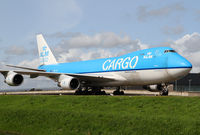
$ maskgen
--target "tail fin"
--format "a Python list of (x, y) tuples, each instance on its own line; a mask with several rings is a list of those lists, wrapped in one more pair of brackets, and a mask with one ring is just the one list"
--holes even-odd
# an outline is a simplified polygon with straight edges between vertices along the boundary
[(40, 61), (40, 65), (48, 65), (57, 64), (57, 62), (53, 54), (47, 44), (45, 40), (46, 39), (44, 39), (42, 34), (38, 34), (40, 35), (37, 35), (37, 40), (39, 55)]

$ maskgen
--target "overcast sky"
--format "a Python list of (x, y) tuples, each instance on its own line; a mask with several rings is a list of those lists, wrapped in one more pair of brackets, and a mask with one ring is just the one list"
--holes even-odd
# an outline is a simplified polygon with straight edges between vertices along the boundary
[[(10, 64), (33, 67), (38, 67), (38, 62), (37, 49), (35, 36), (39, 33), (43, 34), (56, 57), (59, 62), (67, 62), (92, 59), (115, 56), (142, 49), (160, 46), (171, 46), (178, 52), (189, 60), (190, 60), (194, 67), (192, 72), (200, 72), (200, 66), (199, 58), (200, 54), (200, 0), (150, 0), (78, 0), (19, 0), (15, 1), (11, 0), (0, 0), (0, 67), (5, 69), (4, 64)], [(49, 84), (54, 85), (56, 84), (51, 81), (46, 81), (46, 83), (35, 83), (27, 81), (19, 88), (28, 87), (33, 87), (36, 85), (49, 86)], [(0, 85), (4, 88), (11, 88), (4, 85), (1, 80)]]

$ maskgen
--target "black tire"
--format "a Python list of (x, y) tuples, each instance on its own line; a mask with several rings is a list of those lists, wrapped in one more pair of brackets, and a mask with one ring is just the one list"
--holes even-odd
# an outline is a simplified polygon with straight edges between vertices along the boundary
[(85, 91), (82, 91), (82, 95), (88, 95), (88, 91), (87, 90), (83, 90)]
[(164, 90), (160, 92), (160, 95), (163, 96), (168, 96), (168, 90)]
[(105, 91), (101, 91), (101, 95), (106, 95), (106, 92)]
[(114, 95), (118, 95), (120, 93), (118, 91), (114, 91), (113, 94)]
[(95, 94), (96, 95), (101, 95), (101, 92), (100, 91), (96, 91)]
[(113, 95), (124, 95), (124, 92), (122, 91), (115, 91), (114, 90)]
[(83, 92), (80, 90), (76, 90), (78, 91), (75, 91), (74, 95), (82, 95)]
[(124, 95), (124, 91), (120, 91), (120, 95)]

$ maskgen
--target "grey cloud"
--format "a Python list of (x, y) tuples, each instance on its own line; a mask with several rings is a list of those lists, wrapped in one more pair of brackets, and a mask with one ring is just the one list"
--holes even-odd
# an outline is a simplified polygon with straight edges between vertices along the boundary
[(72, 48), (65, 52), (64, 51), (59, 54), (58, 59), (59, 62), (70, 62), (75, 61), (88, 60), (102, 58), (114, 57), (118, 56), (138, 50), (143, 49), (149, 48), (148, 47), (148, 45), (142, 44), (138, 39), (137, 41), (133, 41), (130, 45), (114, 46), (110, 48), (76, 48)]
[(77, 32), (65, 32), (67, 33), (63, 32), (58, 32), (54, 33), (45, 35), (45, 37), (54, 38), (68, 38), (75, 37), (81, 35), (81, 33)]
[(20, 65), (18, 66), (23, 66), (27, 67), (36, 68), (39, 66), (39, 57), (37, 57), (37, 58), (30, 61), (31, 60), (24, 60), (18, 64)]
[[(148, 45), (144, 44), (143, 44), (138, 40), (132, 40), (129, 36), (125, 35), (120, 36), (112, 32), (106, 32), (102, 33), (98, 33), (91, 36), (84, 34), (78, 34), (68, 39), (68, 35), (65, 35), (67, 39), (64, 38), (64, 35), (60, 36), (60, 38), (57, 38), (61, 40), (56, 46), (54, 46), (52, 50), (54, 54), (59, 62), (68, 62), (86, 60), (101, 58), (118, 56), (132, 51), (136, 51), (136, 50), (148, 48)], [(38, 66), (39, 62), (38, 58), (31, 61), (29, 60), (25, 60), (23, 61), (18, 65), (23, 66), (33, 67), (35, 68)]]
[(110, 48), (114, 46), (122, 45), (126, 45), (131, 44), (132, 41), (130, 37), (126, 35), (122, 36), (120, 36), (112, 32), (105, 32), (103, 33), (98, 33), (92, 36), (87, 35), (83, 34), (78, 35), (73, 37), (68, 40), (65, 39), (63, 40), (59, 43), (62, 47), (75, 48), (83, 48), (87, 47), (98, 48)]
[(0, 69), (4, 69), (6, 67), (4, 62), (0, 62)]
[(184, 31), (184, 27), (180, 25), (179, 25), (172, 27), (168, 26), (164, 26), (162, 30), (163, 33), (167, 35), (175, 35), (182, 34)]
[(137, 19), (140, 21), (145, 21), (150, 18), (153, 17), (165, 17), (175, 12), (181, 12), (185, 10), (184, 6), (180, 3), (177, 3), (170, 5), (163, 7), (162, 7), (158, 9), (149, 9), (149, 7), (143, 6), (139, 7), (138, 10), (137, 15)]
[(100, 58), (110, 57), (112, 56), (116, 56), (116, 54), (114, 54), (111, 50), (107, 49), (100, 49), (100, 48), (95, 50), (93, 49), (79, 49), (76, 48), (68, 50), (68, 52), (64, 52), (59, 55), (58, 60), (60, 62), (71, 62), (75, 61), (88, 60)]
[(10, 46), (10, 47), (5, 49), (4, 53), (12, 55), (25, 55), (27, 51), (26, 50), (24, 46), (20, 46), (12, 45), (14, 46)]
[(84, 34), (78, 34), (74, 36), (69, 39), (67, 35), (66, 36), (67, 40), (63, 36), (59, 38), (62, 40), (54, 47), (53, 51), (58, 59), (59, 62), (70, 62), (74, 61), (87, 60), (101, 58), (114, 56), (118, 56), (129, 52), (141, 49), (148, 48), (148, 45), (143, 44), (138, 40), (133, 40), (127, 35), (118, 35), (112, 32), (105, 32), (101, 33), (97, 33), (91, 36)]

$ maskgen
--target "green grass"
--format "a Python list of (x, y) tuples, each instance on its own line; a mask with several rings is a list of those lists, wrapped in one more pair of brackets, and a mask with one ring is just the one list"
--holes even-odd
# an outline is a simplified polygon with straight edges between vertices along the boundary
[(132, 135), (136, 134), (143, 135), (147, 134), (150, 135), (175, 135), (192, 134), (196, 135), (200, 134), (200, 98), (196, 97), (137, 97), (119, 96), (115, 97), (105, 96), (0, 96), (0, 135), (71, 135)]

